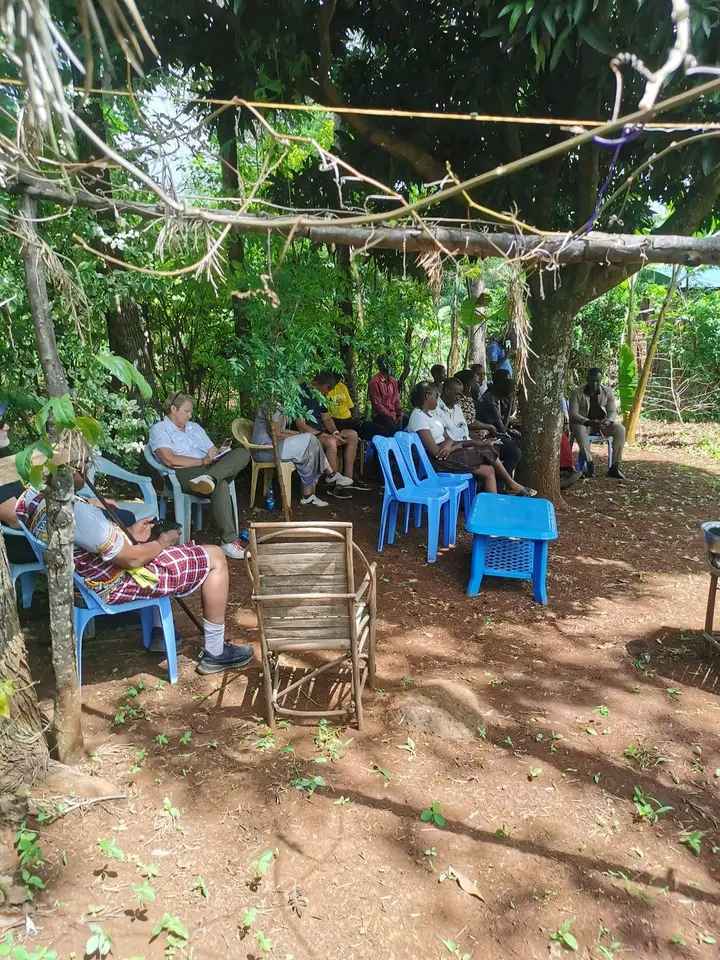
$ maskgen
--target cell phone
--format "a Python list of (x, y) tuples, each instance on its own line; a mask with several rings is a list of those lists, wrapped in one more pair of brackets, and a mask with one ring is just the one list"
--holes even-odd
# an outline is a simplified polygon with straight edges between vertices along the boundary
[(182, 527), (174, 521), (168, 520), (158, 520), (152, 526), (151, 531), (150, 540), (158, 540), (161, 534), (166, 532), (175, 531), (181, 532)]

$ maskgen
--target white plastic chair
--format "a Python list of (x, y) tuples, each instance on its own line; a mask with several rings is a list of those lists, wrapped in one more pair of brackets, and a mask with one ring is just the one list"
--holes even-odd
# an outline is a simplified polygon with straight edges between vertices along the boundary
[[(606, 437), (600, 434), (589, 435), (589, 443), (601, 443), (606, 442), (607, 444), (608, 466), (613, 463), (613, 440), (612, 436)], [(578, 469), (581, 473), (585, 467), (585, 456), (582, 448), (579, 444), (578, 465)]]
[[(181, 526), (181, 543), (187, 543), (190, 539), (193, 518), (192, 512), (195, 511), (195, 526), (198, 530), (202, 529), (203, 523), (202, 508), (209, 505), (209, 498), (188, 494), (183, 491), (177, 478), (175, 471), (167, 467), (156, 458), (148, 445), (144, 445), (143, 451), (146, 461), (155, 470), (169, 483), (169, 488), (159, 495), (160, 506), (159, 514), (162, 519), (166, 516), (168, 499), (173, 499), (175, 519)], [(236, 493), (234, 483), (230, 483), (229, 488), (235, 516), (236, 529), (238, 525), (238, 509)]]
[[(95, 456), (88, 466), (87, 474), (90, 481), (94, 483), (95, 475), (100, 474), (112, 477), (137, 486), (140, 490), (143, 499), (118, 501), (118, 507), (132, 512), (137, 520), (159, 516), (158, 498), (151, 477), (133, 473), (102, 456)], [(89, 497), (95, 496), (87, 486), (80, 491), (80, 496)]]

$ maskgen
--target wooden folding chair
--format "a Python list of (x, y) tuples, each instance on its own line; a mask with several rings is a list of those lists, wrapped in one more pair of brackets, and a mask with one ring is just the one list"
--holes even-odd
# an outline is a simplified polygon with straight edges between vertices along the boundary
[[(263, 677), (268, 726), (274, 726), (275, 716), (304, 717), (354, 716), (359, 730), (362, 725), (362, 693), (366, 680), (373, 686), (375, 672), (376, 564), (370, 564), (353, 540), (351, 523), (299, 523), (251, 523), (247, 557), (261, 641)], [(320, 675), (343, 666), (350, 670), (351, 703), (345, 708), (321, 710), (298, 709), (287, 705), (292, 694), (294, 703), (313, 686)], [(303, 675), (300, 679), (281, 687), (280, 658), (281, 653), (296, 654), (306, 651), (335, 651), (338, 656)], [(356, 588), (355, 560), (360, 561), (364, 574)]]

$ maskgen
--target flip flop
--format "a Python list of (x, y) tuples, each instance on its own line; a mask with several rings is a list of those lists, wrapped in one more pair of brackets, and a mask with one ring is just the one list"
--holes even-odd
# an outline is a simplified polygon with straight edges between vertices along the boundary
[(534, 488), (526, 487), (522, 487), (520, 491), (514, 492), (511, 495), (523, 497), (536, 497), (538, 492)]

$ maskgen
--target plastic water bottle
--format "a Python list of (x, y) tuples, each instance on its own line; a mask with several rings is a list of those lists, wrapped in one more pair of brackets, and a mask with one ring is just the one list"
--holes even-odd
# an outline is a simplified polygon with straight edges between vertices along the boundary
[(265, 506), (266, 510), (270, 511), (274, 511), (276, 504), (274, 492), (274, 486), (271, 482), (265, 500)]

